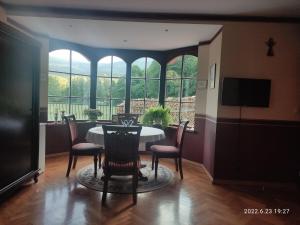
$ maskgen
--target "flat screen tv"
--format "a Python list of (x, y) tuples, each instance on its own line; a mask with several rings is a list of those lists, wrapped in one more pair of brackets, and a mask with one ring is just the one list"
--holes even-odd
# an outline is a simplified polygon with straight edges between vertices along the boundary
[(222, 105), (237, 106), (261, 107), (268, 107), (269, 103), (271, 84), (271, 80), (265, 79), (253, 79), (237, 78), (225, 77), (223, 81), (222, 94)]

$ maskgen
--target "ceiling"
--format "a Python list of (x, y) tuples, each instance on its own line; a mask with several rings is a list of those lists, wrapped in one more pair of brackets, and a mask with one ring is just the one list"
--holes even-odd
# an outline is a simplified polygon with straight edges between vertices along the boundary
[(193, 14), (217, 15), (240, 16), (252, 16), (275, 17), (300, 17), (300, 0), (121, 0), (62, 0), (0, 0), (1, 1), (10, 5), (44, 6), (82, 9), (105, 10), (113, 11), (134, 12), (170, 13)]
[(169, 23), (132, 22), (78, 19), (40, 17), (9, 16), (9, 18), (34, 32), (45, 35), (49, 37), (64, 40), (94, 47), (130, 49), (157, 50), (166, 50), (190, 46), (196, 45), (200, 42), (209, 40), (218, 32), (222, 25), (189, 24)]
[[(200, 42), (209, 41), (218, 31), (222, 25), (204, 24), (193, 24), (190, 20), (187, 24), (168, 21), (168, 15), (181, 15), (179, 21), (184, 21), (185, 15), (235, 16), (277, 18), (300, 18), (300, 0), (121, 0), (13, 0), (0, 0), (7, 8), (8, 17), (16, 22), (32, 31), (49, 37), (73, 42), (95, 47), (110, 48), (154, 50), (165, 50), (189, 46), (196, 45)], [(101, 18), (104, 11), (115, 12), (115, 17), (118, 17), (118, 12), (135, 13), (151, 13), (155, 17), (155, 13), (161, 13), (167, 15), (164, 23), (152, 21), (146, 22), (140, 19), (135, 22), (135, 20), (123, 21), (103, 20), (107, 17)], [(86, 17), (68, 16), (57, 8), (80, 10), (78, 14), (84, 14), (83, 11), (90, 10), (94, 11), (99, 10), (100, 17), (93, 18), (93, 13)], [(49, 13), (39, 15), (39, 11), (43, 11), (47, 7), (56, 7), (54, 8), (47, 8)], [(28, 6), (27, 10), (22, 6)], [(41, 8), (31, 8), (34, 7), (43, 7)]]

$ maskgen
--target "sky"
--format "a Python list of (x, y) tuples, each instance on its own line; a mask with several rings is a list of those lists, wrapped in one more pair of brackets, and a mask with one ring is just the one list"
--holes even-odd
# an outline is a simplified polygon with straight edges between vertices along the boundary
[[(59, 50), (53, 51), (49, 53), (50, 57), (53, 57), (61, 59), (68, 59), (70, 56), (70, 50), (64, 49)], [(72, 52), (72, 60), (74, 61), (83, 62), (87, 62), (88, 60), (85, 56), (77, 52), (73, 51)], [(111, 56), (108, 56), (101, 59), (101, 63), (105, 63), (106, 64), (111, 63)], [(122, 59), (118, 57), (114, 56), (113, 57), (113, 61), (116, 62), (122, 61)]]

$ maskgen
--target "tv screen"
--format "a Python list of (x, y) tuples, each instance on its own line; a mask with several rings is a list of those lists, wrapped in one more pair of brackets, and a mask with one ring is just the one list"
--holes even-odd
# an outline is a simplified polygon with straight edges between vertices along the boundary
[(233, 78), (227, 77), (223, 79), (222, 100), (222, 105), (238, 106), (261, 107), (268, 107), (269, 105), (270, 92), (271, 84), (271, 80), (263, 79), (255, 79)]

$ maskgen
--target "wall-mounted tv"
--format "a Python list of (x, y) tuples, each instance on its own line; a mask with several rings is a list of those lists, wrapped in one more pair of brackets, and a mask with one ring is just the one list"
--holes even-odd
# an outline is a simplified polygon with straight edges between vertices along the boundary
[(265, 79), (253, 79), (237, 78), (225, 77), (223, 81), (222, 94), (222, 105), (237, 106), (261, 107), (268, 107), (269, 103), (271, 84), (271, 80)]

